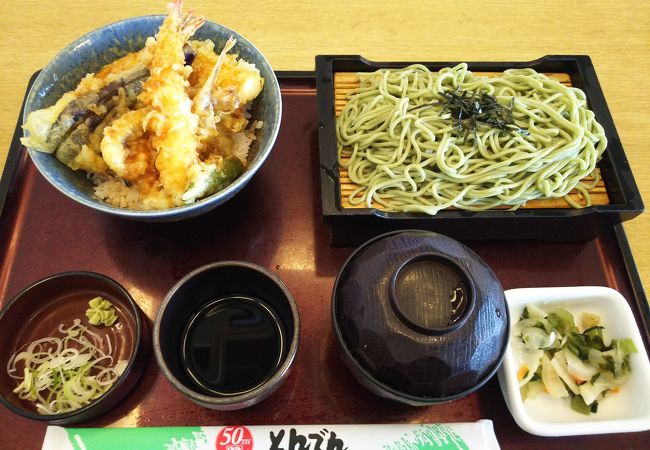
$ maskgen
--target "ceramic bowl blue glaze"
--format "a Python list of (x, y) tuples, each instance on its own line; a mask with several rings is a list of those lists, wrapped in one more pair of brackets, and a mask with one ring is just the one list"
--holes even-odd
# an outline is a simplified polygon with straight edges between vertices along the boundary
[[(252, 118), (264, 121), (264, 127), (259, 131), (249, 153), (249, 165), (241, 176), (225, 189), (195, 203), (163, 210), (143, 211), (113, 207), (93, 197), (93, 187), (83, 171), (73, 171), (50, 154), (28, 149), (31, 158), (42, 175), (57, 189), (75, 201), (99, 211), (123, 217), (147, 221), (174, 221), (196, 216), (217, 207), (231, 198), (245, 186), (262, 165), (272, 150), (280, 127), (282, 106), (279, 84), (271, 67), (260, 51), (246, 39), (237, 33), (221, 25), (207, 21), (195, 34), (193, 39), (211, 39), (215, 44), (215, 49), (221, 49), (229, 37), (234, 36), (238, 42), (232, 51), (257, 67), (265, 81), (263, 92), (253, 101)], [(147, 37), (155, 35), (165, 16), (154, 15), (128, 19), (108, 25), (84, 35), (64, 48), (42, 71), (35, 81), (27, 97), (23, 118), (23, 124), (29, 113), (52, 105), (66, 92), (74, 89), (80, 80), (88, 73), (94, 73), (102, 67), (127, 53), (137, 51), (143, 47)]]

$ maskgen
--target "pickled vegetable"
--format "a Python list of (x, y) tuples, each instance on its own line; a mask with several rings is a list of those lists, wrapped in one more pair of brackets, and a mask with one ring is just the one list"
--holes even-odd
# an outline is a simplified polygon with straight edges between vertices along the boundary
[(597, 413), (599, 404), (606, 395), (617, 393), (631, 373), (630, 355), (638, 351), (631, 338), (611, 339), (597, 314), (586, 312), (580, 316), (581, 332), (576, 324), (576, 320), (570, 312), (563, 308), (555, 308), (547, 312), (535, 305), (526, 305), (519, 320), (513, 327), (511, 341), (513, 351), (519, 363), (518, 373), (519, 387), (523, 399), (533, 398), (543, 391), (555, 398), (570, 398), (570, 407), (576, 411), (585, 414)]

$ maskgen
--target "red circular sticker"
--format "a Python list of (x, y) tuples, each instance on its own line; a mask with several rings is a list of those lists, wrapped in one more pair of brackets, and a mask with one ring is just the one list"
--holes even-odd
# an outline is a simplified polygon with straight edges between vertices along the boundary
[(216, 450), (253, 450), (253, 442), (252, 435), (248, 429), (248, 428), (241, 426), (228, 426), (221, 429), (216, 440)]

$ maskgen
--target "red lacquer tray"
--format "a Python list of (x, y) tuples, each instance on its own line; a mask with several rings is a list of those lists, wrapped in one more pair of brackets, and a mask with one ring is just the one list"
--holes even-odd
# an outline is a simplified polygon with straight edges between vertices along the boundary
[[(314, 75), (303, 73), (280, 73), (283, 98), (283, 123), (275, 148), (262, 169), (242, 192), (223, 206), (199, 218), (177, 223), (157, 224), (128, 221), (102, 214), (80, 206), (57, 191), (39, 174), (17, 141), (21, 131), (17, 130), (0, 185), (0, 300), (3, 305), (26, 285), (54, 273), (71, 270), (90, 270), (106, 274), (126, 286), (151, 322), (166, 291), (185, 274), (200, 265), (219, 260), (236, 259), (254, 262), (270, 269), (284, 280), (298, 302), (301, 318), (301, 342), (294, 368), (284, 385), (265, 402), (240, 412), (221, 412), (204, 409), (187, 400), (170, 385), (159, 370), (151, 353), (143, 378), (124, 402), (101, 418), (79, 425), (86, 427), (123, 426), (128, 427), (239, 424), (299, 424), (475, 421), (482, 418), (492, 419), (501, 448), (644, 448), (650, 439), (650, 432), (563, 438), (541, 438), (522, 431), (510, 416), (495, 377), (476, 393), (452, 403), (422, 408), (409, 407), (378, 398), (356, 383), (337, 353), (330, 320), (331, 289), (338, 271), (353, 249), (329, 246), (329, 229), (322, 223), (319, 189), (318, 125)], [(468, 245), (492, 267), (505, 288), (584, 285), (606, 285), (618, 290), (629, 300), (648, 347), (648, 307), (621, 227), (616, 228), (594, 240), (580, 243), (545, 243), (529, 241), (490, 242), (474, 241)], [(47, 425), (22, 418), (0, 407), (1, 449), (40, 448)]]

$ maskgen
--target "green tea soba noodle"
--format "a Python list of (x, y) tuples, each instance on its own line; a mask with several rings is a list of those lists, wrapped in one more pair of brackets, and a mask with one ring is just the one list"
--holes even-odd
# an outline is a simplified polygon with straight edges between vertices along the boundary
[[(587, 109), (585, 94), (579, 89), (565, 86), (558, 81), (530, 69), (511, 69), (496, 77), (475, 77), (463, 64), (433, 73), (420, 64), (397, 70), (384, 69), (373, 73), (359, 73), (360, 87), (351, 91), (348, 101), (337, 120), (337, 131), (339, 164), (347, 169), (350, 180), (358, 186), (349, 196), (351, 205), (379, 206), (388, 211), (435, 213), (449, 207), (475, 211), (506, 205), (515, 210), (530, 200), (544, 198), (565, 198), (570, 205), (577, 208), (582, 206), (567, 195), (575, 188), (580, 192), (586, 205), (591, 205), (588, 190), (593, 188), (599, 180), (595, 167), (607, 144), (602, 126), (596, 122), (593, 112)], [(591, 175), (594, 182), (580, 181)]]

